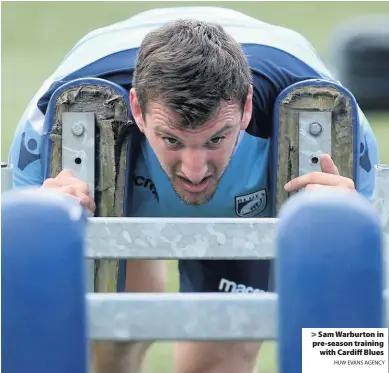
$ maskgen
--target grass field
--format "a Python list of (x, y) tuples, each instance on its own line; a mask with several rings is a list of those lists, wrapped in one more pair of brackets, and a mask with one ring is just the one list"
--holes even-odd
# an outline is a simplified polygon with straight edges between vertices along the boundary
[[(2, 2), (2, 62), (1, 153), (2, 161), (6, 160), (14, 129), (28, 102), (45, 79), (52, 73), (64, 56), (84, 34), (98, 27), (122, 20), (141, 11), (158, 7), (175, 6), (204, 5), (204, 3), (184, 2), (167, 3), (159, 2), (58, 2), (54, 3), (42, 2)], [(206, 4), (233, 8), (265, 21), (296, 29), (308, 38), (319, 53), (325, 60), (330, 46), (330, 34), (335, 26), (345, 19), (360, 15), (389, 13), (389, 2), (303, 2), (299, 3), (287, 2), (266, 2), (262, 3), (244, 2), (208, 3)], [(145, 369), (145, 373), (172, 373), (171, 345), (167, 343), (159, 343), (154, 345), (150, 352)], [(381, 161), (389, 164), (389, 113), (366, 113), (372, 125), (380, 147)], [(261, 351), (259, 367), (260, 373), (275, 373), (277, 368), (274, 343), (267, 343)], [(169, 262), (169, 291), (177, 291), (177, 276), (175, 262)]]

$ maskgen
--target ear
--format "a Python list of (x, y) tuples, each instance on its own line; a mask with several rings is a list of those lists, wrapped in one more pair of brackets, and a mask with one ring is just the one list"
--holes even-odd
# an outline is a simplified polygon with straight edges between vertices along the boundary
[(247, 97), (243, 112), (241, 124), (241, 130), (246, 130), (251, 120), (252, 116), (252, 104), (253, 92), (253, 88), (251, 84), (249, 87), (249, 91)]
[(133, 87), (130, 91), (130, 103), (132, 115), (138, 127), (141, 132), (144, 132), (145, 123), (144, 120), (139, 102), (134, 89)]

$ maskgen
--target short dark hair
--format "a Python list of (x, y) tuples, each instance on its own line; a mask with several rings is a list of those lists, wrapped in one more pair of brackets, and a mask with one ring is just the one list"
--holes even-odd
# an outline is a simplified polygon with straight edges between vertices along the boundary
[(180, 120), (179, 126), (195, 128), (202, 125), (212, 116), (223, 100), (228, 103), (237, 103), (243, 111), (252, 79), (251, 72), (247, 60), (239, 43), (230, 36), (220, 25), (196, 20), (176, 20), (148, 33), (142, 42), (137, 57), (133, 80), (133, 85), (144, 117), (147, 111), (147, 105), (150, 100), (158, 100), (179, 116)]

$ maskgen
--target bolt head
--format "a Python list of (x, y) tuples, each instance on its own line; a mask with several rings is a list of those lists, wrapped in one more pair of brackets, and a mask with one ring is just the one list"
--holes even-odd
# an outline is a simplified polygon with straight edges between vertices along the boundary
[(310, 124), (309, 127), (310, 134), (314, 136), (319, 136), (322, 131), (322, 127), (320, 123), (316, 122), (314, 122)]
[(84, 132), (84, 127), (82, 123), (77, 122), (72, 125), (72, 133), (76, 136), (81, 136)]

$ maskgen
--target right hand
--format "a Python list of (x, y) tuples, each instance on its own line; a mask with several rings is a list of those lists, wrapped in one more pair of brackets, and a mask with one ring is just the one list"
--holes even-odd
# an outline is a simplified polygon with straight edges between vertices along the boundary
[(87, 209), (90, 213), (94, 213), (96, 209), (95, 203), (91, 195), (88, 184), (76, 178), (71, 170), (63, 170), (54, 178), (49, 178), (44, 181), (42, 188), (46, 188), (55, 189), (78, 200), (83, 207)]

